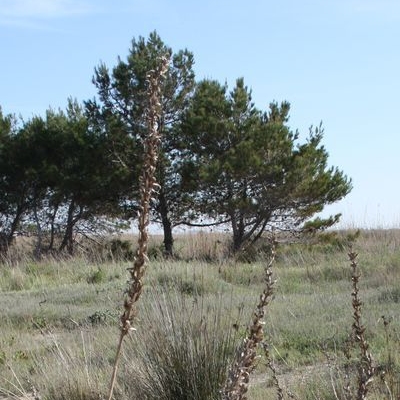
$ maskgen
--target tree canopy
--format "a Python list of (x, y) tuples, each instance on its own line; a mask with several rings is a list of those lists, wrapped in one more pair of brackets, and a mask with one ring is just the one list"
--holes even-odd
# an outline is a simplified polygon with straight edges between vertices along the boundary
[[(161, 112), (157, 127), (162, 139), (156, 175), (160, 187), (152, 205), (152, 220), (163, 226), (165, 254), (173, 255), (173, 228), (179, 225), (222, 225), (230, 227), (232, 234), (232, 250), (236, 252), (259, 239), (266, 230), (274, 229), (302, 231), (326, 228), (339, 220), (339, 214), (325, 219), (316, 218), (326, 205), (340, 200), (351, 191), (351, 181), (339, 168), (328, 165), (328, 153), (322, 143), (324, 131), (322, 125), (310, 129), (306, 141), (300, 141), (298, 133), (289, 127), (290, 104), (274, 102), (265, 110), (258, 109), (252, 101), (251, 90), (246, 86), (243, 78), (238, 78), (232, 90), (217, 81), (208, 79), (195, 82), (193, 54), (185, 49), (175, 53), (164, 43), (155, 31), (146, 38), (133, 39), (126, 61), (118, 59), (117, 65), (110, 70), (102, 63), (95, 69), (93, 81), (99, 96), (81, 105), (71, 99), (65, 111), (48, 110), (44, 118), (38, 116), (18, 124), (15, 116), (0, 114), (0, 252), (4, 252), (18, 232), (28, 225), (33, 226), (37, 234), (37, 251), (56, 248), (55, 236), (58, 236), (57, 250), (72, 252), (76, 229), (99, 229), (100, 223), (119, 218), (132, 218), (136, 215), (139, 195), (138, 178), (142, 162), (148, 100), (146, 96), (148, 72), (156, 68), (161, 57), (169, 55), (171, 62), (161, 88)], [(43, 232), (49, 233), (46, 244), (42, 236)]]
[[(34, 226), (38, 237), (37, 250), (53, 250), (55, 245), (55, 235), (59, 238), (58, 248), (73, 253), (73, 248), (75, 227), (84, 224), (87, 230), (95, 226), (99, 228), (99, 218), (106, 216), (110, 218), (120, 214), (120, 208), (122, 200), (129, 190), (130, 184), (134, 179), (132, 173), (127, 170), (121, 170), (109, 157), (110, 137), (91, 130), (81, 107), (77, 102), (71, 100), (65, 112), (48, 110), (45, 118), (35, 117), (12, 130), (3, 118), (1, 137), (0, 171), (1, 175), (1, 234), (3, 251), (10, 245), (17, 232), (23, 233), (27, 226)], [(49, 232), (47, 245), (42, 242), (42, 232)]]
[(161, 223), (164, 233), (165, 254), (172, 255), (173, 242), (172, 229), (184, 221), (183, 217), (191, 206), (185, 200), (185, 191), (180, 184), (180, 179), (176, 167), (179, 157), (178, 149), (176, 143), (179, 139), (175, 137), (173, 127), (177, 124), (188, 105), (195, 85), (193, 66), (194, 61), (192, 53), (187, 50), (181, 50), (175, 53), (164, 43), (156, 32), (152, 32), (147, 40), (140, 36), (138, 40), (134, 39), (126, 61), (119, 59), (117, 65), (110, 71), (103, 63), (96, 68), (93, 81), (98, 91), (99, 102), (90, 101), (85, 104), (91, 115), (97, 116), (97, 120), (104, 120), (104, 115), (111, 115), (122, 123), (126, 132), (135, 142), (140, 143), (146, 130), (145, 124), (146, 108), (148, 103), (146, 98), (147, 76), (150, 70), (155, 69), (161, 57), (168, 55), (172, 60), (161, 88), (162, 110), (158, 126), (162, 139), (161, 152), (158, 163), (157, 178), (160, 187), (153, 205), (153, 220)]
[[(233, 236), (232, 247), (235, 252), (247, 243), (256, 241), (268, 227), (291, 230), (302, 229), (304, 222), (311, 226), (310, 218), (322, 210), (325, 205), (340, 200), (351, 190), (351, 182), (341, 171), (333, 167), (327, 168), (328, 153), (321, 144), (323, 133), (322, 127), (310, 130), (309, 137), (305, 143), (298, 143), (298, 134), (291, 131), (288, 125), (290, 105), (286, 101), (281, 104), (271, 103), (268, 111), (263, 112), (255, 108), (251, 100), (251, 92), (244, 84), (244, 79), (238, 79), (233, 90), (228, 93), (227, 88), (215, 81), (205, 80), (198, 84), (190, 106), (182, 121), (181, 129), (182, 141), (186, 144), (185, 165), (182, 169), (196, 177), (197, 186), (193, 203), (200, 211), (212, 219), (230, 224)], [(323, 220), (314, 221), (313, 226), (319, 228), (329, 226), (336, 222), (339, 216), (334, 216)]]

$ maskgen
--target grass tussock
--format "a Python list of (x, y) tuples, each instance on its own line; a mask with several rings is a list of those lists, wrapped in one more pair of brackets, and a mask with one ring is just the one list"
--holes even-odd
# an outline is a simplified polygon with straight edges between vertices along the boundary
[(131, 335), (131, 345), (134, 356), (127, 360), (130, 377), (130, 390), (139, 398), (149, 400), (161, 399), (165, 400), (174, 399), (212, 400), (220, 398), (220, 390), (226, 378), (227, 369), (238, 342), (238, 333), (232, 322), (241, 318), (237, 314), (233, 320), (230, 314), (232, 309), (219, 294), (206, 297), (200, 296), (188, 296), (182, 293), (179, 288), (173, 289), (166, 292), (157, 288), (152, 288), (140, 308), (141, 322), (136, 335)]

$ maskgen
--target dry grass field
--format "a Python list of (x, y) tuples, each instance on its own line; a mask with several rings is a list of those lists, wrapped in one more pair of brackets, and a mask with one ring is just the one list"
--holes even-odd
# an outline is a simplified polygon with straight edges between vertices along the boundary
[[(253, 249), (241, 258), (232, 259), (226, 256), (227, 237), (222, 234), (200, 232), (183, 234), (176, 239), (177, 259), (163, 260), (160, 237), (153, 237), (149, 249), (150, 261), (146, 271), (144, 292), (140, 300), (136, 326), (124, 346), (115, 391), (115, 399), (217, 399), (238, 346), (242, 343), (263, 287), (265, 268), (270, 255), (263, 248)], [(106, 398), (119, 331), (119, 320), (130, 261), (94, 252), (67, 259), (45, 258), (37, 262), (21, 250), (3, 260), (0, 267), (0, 394), (7, 399), (90, 400)], [(298, 243), (278, 245), (276, 259), (273, 264), (274, 296), (265, 314), (264, 341), (269, 359), (260, 348), (250, 380), (248, 399), (357, 399), (361, 372), (366, 368), (360, 346), (351, 336), (354, 319), (354, 290), (345, 231), (312, 245)], [(400, 230), (363, 230), (353, 245), (360, 272), (358, 284), (364, 337), (369, 346), (366, 352), (373, 357), (374, 378), (368, 387), (368, 400), (400, 399)]]

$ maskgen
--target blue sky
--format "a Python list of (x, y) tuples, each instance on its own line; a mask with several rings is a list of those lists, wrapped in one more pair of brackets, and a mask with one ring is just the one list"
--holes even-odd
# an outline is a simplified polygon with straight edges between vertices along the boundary
[(65, 108), (68, 96), (83, 101), (96, 95), (91, 79), (94, 68), (102, 61), (112, 68), (117, 62), (117, 57), (126, 58), (133, 37), (145, 36), (155, 30), (174, 51), (186, 48), (194, 53), (196, 79), (213, 78), (232, 86), (238, 77), (243, 77), (253, 93), (253, 99), (257, 107), (266, 109), (271, 101), (288, 100), (292, 105), (290, 123), (293, 130), (298, 129), (304, 139), (310, 125), (317, 125), (322, 121), (325, 128), (324, 144), (330, 155), (330, 164), (341, 167), (353, 180), (354, 189), (346, 199), (328, 208), (327, 212), (342, 212), (342, 226), (400, 227), (400, 188), (398, 176), (400, 169), (398, 110), (400, 89), (400, 2), (396, 0), (246, 0), (191, 0), (0, 0), (0, 34), (2, 58), (0, 64), (0, 105), (5, 113), (21, 114), (24, 119), (43, 114), (47, 108)]

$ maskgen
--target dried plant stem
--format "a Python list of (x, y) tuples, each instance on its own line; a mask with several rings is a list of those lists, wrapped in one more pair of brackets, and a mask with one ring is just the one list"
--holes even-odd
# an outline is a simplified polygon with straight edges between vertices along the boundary
[(393, 400), (394, 398), (391, 387), (392, 389), (395, 384), (393, 380), (393, 373), (389, 373), (388, 377), (390, 382), (390, 385), (386, 377), (386, 373), (390, 371), (393, 367), (392, 355), (392, 351), (389, 340), (390, 336), (388, 328), (391, 322), (391, 318), (387, 318), (387, 317), (383, 315), (382, 318), (384, 326), (385, 335), (385, 339), (387, 352), (387, 365), (386, 370), (382, 370), (380, 375), (381, 379), (384, 384), (388, 394), (390, 400)]
[(282, 400), (284, 399), (284, 395), (282, 387), (281, 387), (277, 376), (276, 369), (272, 360), (268, 346), (268, 344), (264, 342), (263, 345), (264, 353), (266, 360), (266, 364), (269, 369), (272, 373), (272, 377), (273, 383), (276, 388), (277, 392), (277, 400)]
[(160, 83), (167, 71), (169, 63), (169, 57), (163, 57), (157, 69), (148, 73), (148, 96), (147, 119), (148, 133), (144, 141), (144, 159), (141, 178), (139, 182), (140, 190), (140, 204), (138, 220), (138, 228), (139, 232), (138, 243), (138, 247), (133, 266), (128, 269), (130, 276), (129, 283), (124, 302), (124, 311), (120, 318), (121, 324), (120, 333), (109, 392), (108, 400), (112, 400), (120, 355), (124, 338), (130, 331), (134, 330), (132, 323), (136, 315), (136, 303), (140, 297), (143, 287), (142, 279), (144, 275), (147, 258), (149, 214), (152, 195), (157, 185), (155, 173), (158, 156), (158, 151), (161, 138), (158, 127), (158, 123), (160, 119), (161, 106), (160, 99)]
[(349, 258), (352, 270), (352, 297), (353, 317), (354, 321), (352, 327), (353, 337), (356, 343), (358, 343), (360, 351), (360, 362), (358, 370), (359, 374), (358, 381), (357, 400), (366, 400), (369, 387), (369, 385), (373, 380), (375, 373), (375, 369), (374, 362), (371, 355), (368, 350), (369, 346), (365, 338), (365, 326), (362, 325), (361, 318), (361, 309), (362, 303), (359, 297), (359, 289), (358, 284), (360, 276), (357, 263), (357, 254), (351, 251), (349, 254)]
[(249, 380), (250, 373), (254, 370), (255, 366), (256, 352), (257, 346), (263, 342), (263, 320), (265, 313), (265, 309), (272, 299), (273, 291), (273, 287), (275, 282), (272, 277), (272, 266), (275, 259), (275, 241), (272, 242), (271, 258), (265, 269), (265, 287), (260, 297), (259, 302), (253, 315), (253, 319), (248, 329), (248, 333), (237, 353), (233, 364), (228, 372), (228, 376), (224, 387), (222, 391), (222, 400), (247, 400), (246, 394), (248, 390)]

